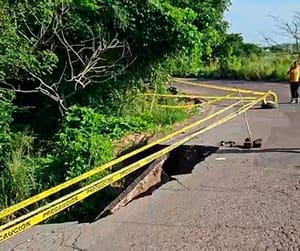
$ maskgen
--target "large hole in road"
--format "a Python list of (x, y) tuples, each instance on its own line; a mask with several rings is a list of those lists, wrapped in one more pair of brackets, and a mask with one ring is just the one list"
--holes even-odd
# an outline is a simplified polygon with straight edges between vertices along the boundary
[[(218, 150), (218, 147), (210, 146), (189, 145), (181, 146), (169, 153), (169, 155), (155, 161), (144, 169), (126, 189), (102, 211), (95, 219), (97, 220), (115, 212), (128, 204), (134, 200), (136, 200), (146, 196), (151, 196), (153, 192), (163, 185), (172, 180), (176, 179), (176, 175), (183, 175), (192, 173), (195, 167), (207, 157)], [(167, 146), (160, 146), (157, 148), (164, 148)]]
[[(211, 154), (217, 151), (218, 147), (211, 146), (191, 145), (183, 145), (174, 150), (167, 155), (138, 170), (125, 178), (120, 182), (104, 189), (61, 213), (49, 221), (52, 223), (59, 223), (71, 221), (86, 222), (91, 222), (104, 217), (115, 212), (120, 208), (127, 205), (132, 201), (146, 196), (150, 196), (157, 189), (169, 181), (174, 180), (176, 175), (182, 175), (192, 173), (196, 165), (203, 161)], [(114, 167), (113, 170), (118, 170), (166, 147), (166, 145), (157, 145), (133, 157)]]
[(164, 172), (170, 176), (186, 174), (192, 173), (193, 170), (197, 164), (205, 160), (205, 158), (215, 152), (220, 148), (212, 146), (191, 145), (193, 146), (188, 145), (184, 145), (179, 147), (171, 152), (168, 158), (163, 165), (162, 169), (163, 167)]

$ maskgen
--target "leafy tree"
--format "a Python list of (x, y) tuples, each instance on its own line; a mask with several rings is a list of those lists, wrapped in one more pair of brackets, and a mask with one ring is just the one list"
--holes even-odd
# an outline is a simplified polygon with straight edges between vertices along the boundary
[(226, 35), (225, 39), (222, 44), (215, 49), (215, 52), (214, 57), (221, 59), (225, 59), (223, 60), (229, 59), (232, 57), (239, 57), (250, 56), (251, 54), (260, 55), (262, 54), (263, 50), (261, 47), (255, 44), (249, 43), (244, 43), (243, 38), (240, 34), (230, 34)]
[[(194, 60), (206, 59), (212, 55), (213, 49), (223, 42), (227, 24), (223, 19), (223, 13), (229, 5), (229, 0), (217, 1), (213, 0), (197, 1), (159, 0), (109, 0), (105, 1), (87, 0), (51, 0), (47, 1), (27, 0), (23, 1), (17, 0), (2, 1), (1, 2), (3, 38), (0, 42), (0, 50), (3, 50), (1, 63), (3, 64), (2, 85), (19, 93), (42, 93), (57, 102), (62, 112), (67, 108), (78, 101), (78, 95), (90, 95), (88, 89), (106, 89), (105, 83), (114, 82), (123, 74), (138, 72), (138, 68), (150, 67), (164, 61), (167, 57), (180, 53), (186, 55), (191, 55)], [(16, 52), (13, 48), (20, 48)]]

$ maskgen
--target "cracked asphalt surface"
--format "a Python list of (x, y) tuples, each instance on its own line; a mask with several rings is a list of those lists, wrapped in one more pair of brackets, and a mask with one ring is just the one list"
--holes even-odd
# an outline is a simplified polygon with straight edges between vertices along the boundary
[[(236, 148), (220, 148), (197, 165), (191, 174), (179, 175), (174, 180), (163, 185), (150, 196), (137, 199), (113, 215), (91, 224), (81, 224), (73, 223), (50, 225), (40, 225), (0, 245), (0, 250), (49, 250), (58, 251), (81, 250), (95, 251), (102, 250), (300, 250), (300, 104), (292, 105), (286, 103), (289, 99), (289, 86), (281, 83), (253, 83), (214, 81), (215, 84), (224, 84), (258, 90), (273, 90), (279, 95), (280, 103), (279, 108), (270, 110), (252, 109), (247, 114), (253, 137), (263, 139), (263, 148), (247, 151)], [(221, 140), (233, 140), (241, 144), (248, 135), (242, 115), (224, 124), (193, 140), (189, 145), (198, 145), (217, 146)], [(180, 85), (184, 90), (191, 93), (199, 92), (195, 87)]]

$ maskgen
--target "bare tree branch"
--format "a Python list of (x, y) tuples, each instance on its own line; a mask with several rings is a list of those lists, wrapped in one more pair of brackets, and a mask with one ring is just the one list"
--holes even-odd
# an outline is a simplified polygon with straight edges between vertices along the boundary
[[(19, 24), (17, 23), (19, 18), (15, 18), (15, 24), (17, 28), (21, 25), (24, 29), (17, 29), (21, 35), (37, 49), (40, 44), (47, 45), (47, 48), (55, 53), (59, 52), (66, 62), (60, 62), (65, 64), (59, 73), (57, 68), (54, 74), (51, 78), (51, 82), (26, 66), (19, 67), (38, 83), (31, 91), (11, 83), (0, 81), (9, 89), (23, 93), (41, 93), (58, 103), (60, 109), (62, 113), (67, 109), (66, 100), (67, 99), (77, 93), (78, 89), (83, 89), (93, 84), (101, 84), (115, 78), (116, 74), (122, 72), (136, 60), (134, 59), (124, 64), (123, 60), (132, 56), (129, 45), (126, 41), (120, 41), (117, 35), (112, 38), (101, 29), (100, 25), (94, 27), (86, 25), (88, 37), (84, 39), (78, 39), (74, 41), (74, 35), (68, 33), (64, 20), (66, 15), (70, 9), (69, 5), (62, 1), (60, 7), (53, 10), (53, 16), (51, 20), (44, 24), (34, 12), (29, 12), (38, 25), (38, 28), (33, 29), (28, 23), (24, 12)], [(67, 85), (69, 90), (65, 93), (63, 86)]]
[(295, 12), (295, 14), (292, 19), (291, 22), (288, 22), (278, 17), (270, 15), (271, 18), (275, 21), (276, 25), (276, 26), (280, 32), (278, 33), (279, 35), (287, 37), (293, 39), (295, 44), (297, 56), (300, 57), (300, 12)]

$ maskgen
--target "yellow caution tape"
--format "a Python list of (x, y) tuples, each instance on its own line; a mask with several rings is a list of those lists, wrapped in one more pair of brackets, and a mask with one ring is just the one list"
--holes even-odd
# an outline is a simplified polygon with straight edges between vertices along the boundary
[[(103, 171), (137, 154), (158, 144), (160, 144), (180, 134), (189, 130), (194, 127), (195, 127), (220, 114), (234, 106), (228, 106), (228, 107), (217, 112), (209, 116), (190, 125), (159, 139), (136, 150), (122, 156), (105, 164), (100, 166), (74, 178), (54, 187), (44, 191), (36, 195), (21, 202), (11, 206), (5, 209), (0, 212), (0, 218), (2, 218), (12, 214), (15, 212), (32, 204), (48, 197), (58, 192), (79, 182)], [(217, 98), (220, 100), (222, 98)]]
[[(227, 97), (223, 99), (226, 100), (238, 100), (241, 98), (237, 96), (235, 97), (224, 95), (213, 96), (197, 95), (180, 95), (164, 94), (146, 93), (145, 94), (141, 94), (141, 95), (146, 96), (153, 96), (171, 98), (182, 98), (199, 99), (205, 100), (212, 99), (216, 99), (222, 97)], [(243, 96), (243, 99), (246, 100), (253, 100), (257, 99), (257, 96)]]
[[(241, 103), (240, 101), (235, 103), (234, 103), (212, 114), (211, 114), (203, 119), (200, 120), (180, 130), (170, 134), (160, 140), (163, 142), (168, 141), (166, 140), (170, 139), (179, 134), (185, 132), (189, 130), (197, 125), (199, 125), (227, 111), (237, 105)], [(0, 230), (2, 230), (10, 226), (14, 225), (19, 222), (24, 220), (36, 214), (42, 210), (51, 206), (51, 204), (48, 204), (43, 207), (30, 212), (27, 214), (17, 218), (1, 226), (0, 225)], [(155, 142), (158, 142), (156, 141), (147, 145), (148, 146), (152, 147)], [(34, 198), (33, 196), (31, 199)]]
[[(181, 105), (173, 105), (175, 106), (168, 105), (164, 105), (158, 104), (157, 106), (164, 108), (179, 109), (189, 109), (197, 107), (202, 107), (216, 103), (220, 101), (228, 99), (234, 95), (236, 93), (230, 93), (230, 94), (223, 96), (215, 96), (215, 98), (209, 101), (204, 102), (200, 104)], [(155, 96), (160, 96), (160, 94), (152, 94)], [(241, 99), (239, 98), (238, 98), (239, 100)]]
[(265, 103), (267, 102), (267, 98), (271, 96), (274, 99), (272, 100), (276, 105), (278, 102), (278, 96), (273, 92), (269, 90), (268, 92), (257, 91), (250, 90), (237, 88), (221, 86), (211, 84), (197, 83), (192, 83), (187, 81), (181, 80), (183, 79), (174, 78), (175, 81), (183, 84), (195, 86), (207, 88), (220, 90), (233, 92), (237, 92), (246, 94), (259, 95), (257, 96), (263, 95), (266, 93), (268, 93), (268, 97), (267, 95), (262, 101)]
[(211, 84), (197, 83), (193, 83), (176, 78), (174, 78), (175, 81), (181, 83), (194, 86), (202, 87), (207, 88), (220, 90), (234, 92), (238, 92), (238, 89), (240, 93), (250, 94), (257, 95), (263, 95), (267, 92), (257, 91), (255, 91), (244, 89), (229, 87), (215, 85)]
[(268, 93), (254, 101), (243, 106), (239, 109), (223, 118), (204, 128), (165, 148), (138, 161), (97, 181), (91, 184), (77, 190), (54, 201), (43, 207), (52, 206), (46, 209), (30, 218), (26, 220), (21, 222), (14, 226), (4, 230), (0, 232), (0, 243), (9, 239), (41, 222), (58, 213), (93, 194), (107, 186), (121, 179), (131, 173), (151, 162), (160, 157), (168, 153), (176, 148), (181, 145), (182, 145), (201, 134), (233, 118), (244, 112), (252, 107), (265, 98)]
[[(211, 100), (203, 102), (199, 104), (194, 104), (177, 106), (163, 105), (159, 105), (161, 104), (157, 105), (164, 108), (177, 109), (189, 109), (197, 107), (202, 107), (217, 103), (220, 101), (225, 100), (241, 100), (241, 97), (234, 97), (233, 95), (237, 93), (233, 93), (223, 96), (198, 96), (198, 98), (204, 99), (204, 98), (208, 99), (212, 99)], [(259, 97), (255, 96), (257, 97), (242, 97), (243, 102), (248, 101), (255, 100)], [(164, 94), (163, 96), (165, 96)], [(194, 97), (196, 97), (195, 95)]]
[(271, 101), (275, 103), (273, 104), (278, 104), (278, 97), (274, 92), (270, 91), (268, 93), (270, 94), (266, 97), (265, 98), (263, 101), (265, 103), (269, 102), (268, 101), (267, 98), (271, 96), (273, 100)]
[[(218, 102), (224, 100), (241, 100), (241, 98), (241, 97), (231, 97), (236, 93), (232, 93), (224, 96), (202, 96), (202, 99), (204, 99), (204, 97), (208, 97), (208, 99), (212, 99), (213, 100), (203, 102), (199, 104), (181, 105), (173, 105), (175, 106), (169, 105), (164, 105), (158, 104), (157, 106), (164, 108), (177, 109), (191, 109), (197, 107), (202, 107), (210, 105)], [(245, 101), (254, 100), (258, 98), (256, 97), (242, 97), (242, 99)], [(152, 95), (159, 96), (160, 96), (160, 94), (154, 94)], [(163, 94), (162, 94), (162, 96), (167, 96)], [(198, 97), (200, 97), (199, 95)]]
[(191, 109), (196, 107), (200, 107), (202, 105), (200, 104), (181, 105), (172, 105), (174, 106), (168, 105), (162, 105), (158, 104), (157, 106), (159, 107), (173, 109)]
[(224, 100), (226, 100), (232, 97), (235, 93), (231, 93), (229, 94), (224, 96), (216, 97), (216, 98), (206, 102), (202, 103), (203, 105), (204, 106), (205, 106), (217, 103), (218, 102)]

